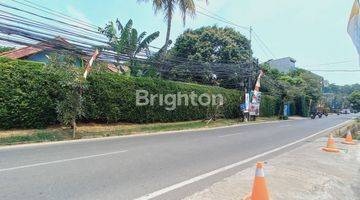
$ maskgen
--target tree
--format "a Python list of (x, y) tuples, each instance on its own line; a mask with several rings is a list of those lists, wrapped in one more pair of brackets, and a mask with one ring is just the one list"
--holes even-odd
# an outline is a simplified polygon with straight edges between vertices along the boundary
[[(187, 30), (181, 35), (177, 39), (174, 45), (167, 55), (165, 64), (162, 68), (162, 75), (173, 80), (176, 80), (188, 82), (194, 82), (202, 84), (207, 84), (230, 88), (239, 88), (245, 74), (249, 72), (254, 61), (252, 58), (252, 53), (249, 40), (244, 36), (232, 28), (225, 28), (214, 26), (209, 26), (193, 30)], [(183, 63), (184, 60), (188, 62)]]
[[(182, 14), (183, 23), (185, 26), (187, 15), (194, 16), (195, 16), (196, 12), (196, 6), (193, 0), (152, 0), (155, 12), (156, 13), (160, 12), (158, 11), (163, 11), (164, 14), (164, 18), (167, 22), (167, 30), (165, 44), (163, 48), (164, 50), (165, 48), (164, 55), (165, 55), (169, 46), (170, 46), (170, 39), (172, 24), (172, 20), (176, 6), (179, 6), (181, 14)], [(150, 0), (138, 0), (139, 2), (142, 1), (147, 2)], [(208, 0), (204, 0), (207, 2), (208, 4)]]
[(115, 26), (114, 22), (110, 22), (103, 28), (99, 28), (99, 32), (107, 37), (109, 41), (109, 45), (113, 48), (116, 53), (116, 60), (119, 70), (124, 71), (120, 64), (124, 55), (128, 56), (130, 60), (130, 68), (134, 74), (138, 73), (133, 69), (136, 67), (136, 57), (140, 52), (149, 48), (149, 44), (157, 38), (158, 38), (160, 33), (158, 32), (153, 33), (146, 37), (147, 33), (145, 31), (138, 35), (138, 31), (133, 27), (133, 21), (130, 19), (124, 27), (117, 18)]
[(51, 54), (49, 57), (49, 62), (47, 66), (51, 72), (49, 73), (54, 73), (62, 77), (60, 82), (61, 86), (61, 90), (58, 102), (57, 103), (56, 110), (58, 115), (58, 119), (62, 124), (67, 126), (71, 125), (73, 129), (73, 138), (77, 137), (76, 136), (76, 120), (82, 116), (83, 116), (83, 99), (81, 94), (84, 89), (84, 80), (81, 72), (75, 65), (77, 58), (74, 56), (65, 53), (63, 54)]
[[(322, 86), (323, 78), (309, 71), (301, 69), (297, 69), (293, 71), (286, 74), (280, 72), (276, 69), (272, 69), (267, 63), (261, 66), (266, 75), (263, 80), (261, 91), (265, 93), (270, 93), (271, 95), (279, 97), (281, 100), (281, 109), (285, 102), (294, 102), (296, 109), (294, 113), (304, 116), (308, 116), (310, 106), (313, 106), (313, 109), (316, 109), (317, 104), (319, 103), (322, 97)], [(283, 112), (280, 108), (280, 114)]]
[(348, 100), (349, 100), (351, 104), (353, 109), (359, 111), (360, 111), (360, 91), (355, 91), (354, 92), (353, 91), (349, 97), (348, 96)]
[(221, 63), (234, 63), (249, 62), (252, 57), (252, 52), (249, 40), (243, 35), (239, 32), (232, 28), (225, 28), (214, 26), (210, 27), (203, 27), (198, 29), (185, 31), (184, 33), (177, 38), (176, 42), (170, 52), (170, 57), (182, 57), (189, 60), (196, 61), (206, 62)]

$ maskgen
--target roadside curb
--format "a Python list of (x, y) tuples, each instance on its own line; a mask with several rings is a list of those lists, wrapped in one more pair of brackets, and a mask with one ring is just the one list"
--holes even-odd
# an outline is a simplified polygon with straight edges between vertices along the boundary
[(298, 120), (275, 120), (273, 121), (259, 122), (244, 124), (237, 124), (226, 126), (207, 128), (188, 129), (184, 130), (170, 131), (154, 132), (142, 133), (130, 135), (125, 135), (115, 136), (105, 137), (89, 138), (85, 139), (67, 140), (62, 141), (46, 142), (33, 143), (4, 146), (0, 146), (0, 150), (4, 150), (18, 148), (23, 148), (41, 146), (55, 145), (68, 144), (72, 144), (83, 143), (99, 141), (104, 141), (124, 138), (122, 139), (137, 137), (154, 136), (170, 134), (174, 134), (192, 132), (203, 131), (214, 130), (230, 128), (238, 127), (249, 126), (264, 124), (270, 124), (296, 121)]

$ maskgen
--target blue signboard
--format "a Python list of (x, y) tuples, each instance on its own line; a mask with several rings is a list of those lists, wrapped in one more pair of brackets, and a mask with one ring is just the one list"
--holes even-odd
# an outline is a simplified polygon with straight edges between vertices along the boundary
[(240, 109), (241, 111), (245, 111), (246, 110), (246, 106), (244, 102), (243, 104), (240, 104)]

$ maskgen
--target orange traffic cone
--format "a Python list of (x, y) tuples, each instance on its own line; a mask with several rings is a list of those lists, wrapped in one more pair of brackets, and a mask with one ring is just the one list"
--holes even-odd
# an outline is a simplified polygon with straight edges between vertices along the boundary
[(343, 144), (354, 145), (357, 143), (353, 141), (352, 135), (349, 129), (348, 131), (345, 139), (346, 140), (342, 142)]
[(243, 200), (270, 200), (269, 194), (267, 188), (265, 179), (263, 167), (263, 163), (259, 162), (258, 164), (257, 162), (256, 168), (255, 179), (253, 185), (252, 193), (246, 196)]
[(336, 148), (334, 139), (332, 135), (331, 133), (329, 136), (329, 138), (327, 144), (327, 146), (321, 149), (327, 152), (337, 153), (341, 151), (340, 150)]

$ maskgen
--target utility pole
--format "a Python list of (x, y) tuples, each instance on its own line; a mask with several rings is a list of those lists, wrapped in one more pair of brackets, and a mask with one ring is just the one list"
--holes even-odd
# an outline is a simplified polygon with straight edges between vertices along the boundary
[[(249, 98), (251, 89), (251, 76), (248, 76), (247, 80), (247, 84), (245, 86), (245, 97)], [(249, 31), (249, 35), (250, 51), (252, 48), (252, 40), (253, 30), (252, 26), (250, 26)], [(248, 70), (252, 72), (253, 68), (253, 62), (251, 56), (249, 58), (249, 63)], [(245, 114), (245, 122), (251, 121), (250, 120), (250, 114), (248, 109), (247, 112), (243, 114)], [(251, 99), (247, 100), (250, 101), (250, 100)]]
[(249, 34), (250, 48), (252, 47), (252, 39), (253, 31), (253, 27), (251, 26), (250, 25)]

